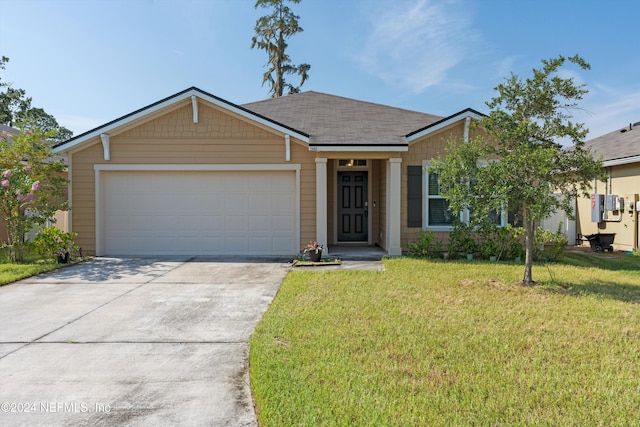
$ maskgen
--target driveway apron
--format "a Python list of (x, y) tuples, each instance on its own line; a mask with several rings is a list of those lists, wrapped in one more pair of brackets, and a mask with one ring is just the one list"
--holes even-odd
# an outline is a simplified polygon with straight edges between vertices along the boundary
[(0, 288), (0, 425), (154, 425), (252, 426), (256, 424), (249, 387), (248, 370), (248, 341), (257, 323), (274, 297), (288, 269), (286, 264), (265, 260), (230, 261), (226, 259), (185, 258), (99, 258)]

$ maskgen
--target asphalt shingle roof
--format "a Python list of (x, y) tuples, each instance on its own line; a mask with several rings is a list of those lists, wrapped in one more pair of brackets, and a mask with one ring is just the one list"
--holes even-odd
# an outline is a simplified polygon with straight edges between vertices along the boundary
[(616, 160), (636, 156), (640, 156), (640, 122), (634, 126), (626, 127), (621, 130), (617, 130), (585, 142), (585, 148), (590, 148), (596, 158), (602, 156), (602, 161)]
[(442, 117), (434, 115), (316, 92), (310, 91), (241, 105), (246, 109), (268, 118), (287, 125), (310, 135), (310, 145), (407, 145), (405, 136), (414, 131), (425, 127), (442, 119)]

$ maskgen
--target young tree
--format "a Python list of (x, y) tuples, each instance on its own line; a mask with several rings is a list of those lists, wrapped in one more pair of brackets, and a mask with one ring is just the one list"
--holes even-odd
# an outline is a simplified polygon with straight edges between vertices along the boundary
[(49, 138), (51, 134), (36, 129), (23, 131), (17, 135), (4, 134), (0, 136), (0, 215), (5, 222), (8, 233), (8, 241), (6, 245), (12, 262), (23, 262), (24, 256), (25, 234), (37, 225), (41, 225), (51, 218), (58, 209), (67, 209), (67, 202), (63, 199), (67, 182), (63, 175), (65, 165), (63, 161), (53, 157)]
[[(583, 124), (570, 122), (572, 112), (587, 91), (583, 85), (577, 85), (571, 77), (561, 77), (559, 71), (568, 61), (585, 70), (591, 67), (577, 55), (569, 58), (562, 56), (542, 61), (544, 67), (533, 70), (533, 75), (524, 81), (512, 73), (511, 77), (495, 88), (499, 94), (487, 104), (492, 112), (477, 123), (487, 134), (487, 140), (480, 137), (466, 143), (450, 143), (445, 159), (434, 168), (439, 175), (443, 194), (449, 201), (451, 210), (457, 212), (467, 209), (473, 213), (472, 220), (478, 222), (492, 210), (499, 211), (505, 207), (520, 212), (525, 232), (525, 270), (522, 284), (534, 284), (532, 273), (535, 231), (537, 223), (559, 209), (572, 213), (571, 200), (580, 195), (587, 195), (593, 179), (602, 174), (602, 163), (594, 159), (592, 154), (584, 148), (584, 138), (587, 132)], [(567, 149), (560, 144), (559, 140), (570, 140), (574, 145)], [(481, 160), (490, 160), (482, 165)], [(559, 192), (565, 197), (556, 197)]]
[[(264, 74), (262, 85), (269, 81), (270, 87), (270, 95), (274, 98), (282, 96), (286, 87), (289, 93), (298, 93), (300, 88), (309, 77), (308, 72), (310, 68), (309, 64), (292, 65), (290, 57), (285, 53), (288, 46), (286, 40), (304, 30), (298, 25), (299, 16), (295, 15), (284, 3), (288, 1), (297, 4), (301, 0), (257, 0), (254, 8), (271, 8), (273, 13), (261, 17), (256, 21), (255, 30), (256, 35), (252, 39), (251, 48), (263, 49), (268, 54), (267, 70)], [(297, 87), (285, 81), (285, 75), (296, 74), (300, 76), (300, 83)]]

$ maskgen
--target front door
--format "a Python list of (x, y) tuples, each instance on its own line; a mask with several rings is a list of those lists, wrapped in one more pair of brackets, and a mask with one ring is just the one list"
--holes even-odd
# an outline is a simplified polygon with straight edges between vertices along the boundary
[(347, 172), (338, 172), (338, 242), (368, 242), (368, 206), (367, 195), (368, 195), (367, 180), (368, 176), (366, 171)]

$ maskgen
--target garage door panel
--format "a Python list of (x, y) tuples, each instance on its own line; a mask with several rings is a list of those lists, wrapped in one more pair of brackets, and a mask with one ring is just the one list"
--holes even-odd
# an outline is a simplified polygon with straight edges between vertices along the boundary
[(229, 255), (241, 254), (288, 255), (296, 252), (296, 198), (295, 171), (251, 172), (143, 172), (103, 171), (101, 177), (102, 210), (101, 223), (102, 253), (108, 255), (202, 254)]

